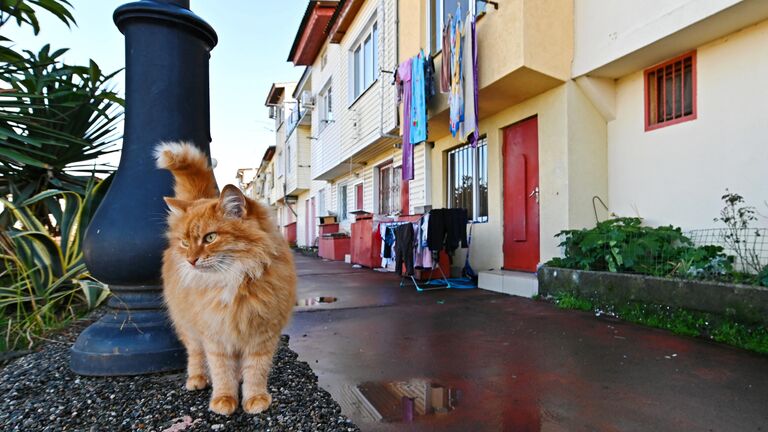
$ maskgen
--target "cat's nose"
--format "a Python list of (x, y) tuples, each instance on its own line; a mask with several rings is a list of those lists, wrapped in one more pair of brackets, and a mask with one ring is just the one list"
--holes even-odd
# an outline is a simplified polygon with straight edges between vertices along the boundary
[(196, 258), (188, 258), (188, 262), (194, 267), (196, 264), (199, 258), (195, 257)]

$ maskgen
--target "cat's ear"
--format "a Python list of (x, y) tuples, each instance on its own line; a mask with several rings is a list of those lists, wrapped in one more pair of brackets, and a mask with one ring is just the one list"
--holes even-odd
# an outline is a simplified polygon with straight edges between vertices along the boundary
[(230, 184), (225, 186), (221, 192), (219, 202), (219, 207), (225, 217), (234, 218), (241, 218), (245, 216), (246, 212), (246, 201), (245, 197), (238, 187)]
[(191, 204), (191, 202), (175, 198), (169, 197), (164, 197), (164, 200), (172, 213), (177, 214), (181, 214), (185, 212)]

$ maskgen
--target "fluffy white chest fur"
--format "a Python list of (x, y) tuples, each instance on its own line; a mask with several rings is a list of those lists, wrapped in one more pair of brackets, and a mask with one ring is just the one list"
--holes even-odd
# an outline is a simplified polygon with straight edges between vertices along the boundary
[(219, 298), (222, 303), (230, 305), (245, 277), (248, 276), (255, 279), (261, 276), (261, 270), (246, 266), (241, 262), (235, 261), (225, 269), (201, 268), (195, 268), (183, 259), (179, 258), (177, 262), (178, 273), (180, 277), (180, 288), (185, 289), (216, 290), (221, 292)]

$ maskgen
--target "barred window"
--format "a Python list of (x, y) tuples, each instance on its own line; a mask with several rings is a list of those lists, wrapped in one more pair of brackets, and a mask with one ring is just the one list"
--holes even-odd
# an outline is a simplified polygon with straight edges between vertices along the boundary
[(448, 185), (447, 191), (448, 195), (447, 200), (448, 208), (467, 208), (469, 219), (479, 222), (486, 222), (488, 218), (488, 172), (487, 149), (487, 140), (484, 136), (473, 149), (469, 144), (448, 151), (447, 177)]
[(398, 214), (401, 210), (401, 195), (400, 191), (401, 187), (402, 170), (401, 166), (394, 167), (391, 163), (378, 168), (379, 181), (378, 182), (379, 206), (378, 213), (384, 215)]
[(645, 82), (646, 131), (689, 120), (696, 119), (696, 64), (695, 51), (668, 61), (648, 69), (644, 72)]

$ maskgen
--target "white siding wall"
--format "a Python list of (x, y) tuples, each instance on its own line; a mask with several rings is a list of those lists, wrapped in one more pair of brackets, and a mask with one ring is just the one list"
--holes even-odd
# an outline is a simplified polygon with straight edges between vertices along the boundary
[(289, 168), (286, 173), (287, 189), (289, 193), (297, 189), (302, 190), (309, 189), (311, 180), (310, 175), (311, 154), (310, 153), (310, 131), (309, 127), (303, 126), (299, 126), (289, 135), (286, 145), (290, 150), (291, 159), (288, 162)]
[(427, 161), (426, 154), (431, 143), (424, 143), (414, 147), (414, 156), (413, 160), (414, 166), (414, 178), (409, 185), (409, 207), (408, 211), (411, 215), (415, 206), (422, 206), (428, 204), (426, 193), (426, 181), (427, 177), (426, 166)]
[[(316, 94), (323, 89), (328, 82), (332, 83), (334, 120), (320, 132), (320, 121), (317, 107), (313, 116), (312, 128), (313, 136), (319, 138), (312, 142), (312, 177), (315, 178), (347, 159), (353, 154), (381, 139), (381, 134), (390, 132), (396, 128), (396, 90), (392, 83), (393, 76), (388, 73), (380, 73), (376, 81), (355, 101), (351, 101), (349, 80), (353, 75), (350, 59), (351, 51), (376, 21), (379, 35), (378, 48), (379, 68), (392, 72), (396, 66), (395, 0), (368, 0), (362, 7), (340, 44), (326, 44), (327, 63), (325, 68), (320, 67), (321, 54), (313, 65), (312, 86)], [(382, 105), (384, 114), (382, 118)]]
[(341, 161), (341, 152), (338, 116), (343, 106), (342, 100), (345, 95), (342, 91), (346, 84), (337, 78), (341, 72), (341, 60), (342, 56), (341, 47), (336, 44), (325, 43), (325, 51), (327, 58), (327, 63), (325, 67), (321, 68), (322, 51), (312, 67), (311, 80), (311, 87), (315, 95), (316, 105), (318, 101), (317, 94), (330, 82), (333, 87), (332, 101), (335, 121), (331, 123), (327, 123), (321, 132), (319, 110), (317, 105), (313, 111), (311, 128), (313, 137), (318, 138), (311, 141), (311, 174), (313, 178), (333, 167)]
[[(396, 66), (395, 48), (396, 44), (394, 0), (369, 0), (364, 4), (341, 44), (341, 69), (337, 81), (344, 84), (339, 86), (339, 104), (347, 109), (343, 110), (340, 117), (341, 129), (342, 158), (346, 158), (369, 145), (380, 138), (382, 132), (387, 133), (395, 127), (395, 106), (396, 90), (392, 83), (392, 74), (378, 73), (378, 79), (354, 103), (349, 93), (351, 88), (350, 81), (354, 77), (350, 59), (352, 50), (369, 31), (375, 21), (379, 32), (378, 50), (379, 68), (392, 72)], [(382, 106), (385, 111), (382, 118)]]

